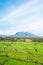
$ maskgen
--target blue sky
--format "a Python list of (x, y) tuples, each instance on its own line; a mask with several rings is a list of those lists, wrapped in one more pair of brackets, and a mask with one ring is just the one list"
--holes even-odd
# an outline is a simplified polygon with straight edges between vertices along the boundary
[(8, 35), (15, 34), (17, 32), (29, 32), (39, 36), (43, 36), (43, 0), (0, 0), (0, 34)]

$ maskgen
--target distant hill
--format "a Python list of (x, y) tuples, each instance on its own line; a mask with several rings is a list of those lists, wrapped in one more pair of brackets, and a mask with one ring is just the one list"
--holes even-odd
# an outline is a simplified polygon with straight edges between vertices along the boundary
[(21, 38), (30, 37), (37, 37), (37, 36), (28, 32), (18, 32), (13, 36), (16, 37), (21, 37), (19, 38), (23, 37)]
[(7, 35), (1, 35), (0, 33), (0, 37), (5, 37)]
[(24, 38), (34, 37), (38, 37), (37, 36), (31, 33), (27, 32), (17, 32), (16, 34), (12, 35), (0, 35), (0, 37), (4, 37), (2, 38), (7, 37), (13, 37)]

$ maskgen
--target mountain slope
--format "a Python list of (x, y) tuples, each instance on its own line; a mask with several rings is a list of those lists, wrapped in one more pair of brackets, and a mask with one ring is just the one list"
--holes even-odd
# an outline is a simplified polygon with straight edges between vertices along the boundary
[(28, 32), (18, 32), (14, 35), (0, 35), (0, 37), (4, 37), (2, 38), (7, 37), (16, 37), (21, 38), (25, 38), (28, 37), (26, 38), (31, 37), (35, 37), (33, 38), (37, 37), (37, 36)]
[(18, 32), (13, 36), (16, 37), (35, 37), (37, 36), (28, 32)]

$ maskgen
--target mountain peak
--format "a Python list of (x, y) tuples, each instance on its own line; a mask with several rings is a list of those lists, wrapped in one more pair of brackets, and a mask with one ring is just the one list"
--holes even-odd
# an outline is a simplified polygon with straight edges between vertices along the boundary
[(28, 32), (17, 32), (15, 35), (15, 37), (35, 37), (37, 36)]

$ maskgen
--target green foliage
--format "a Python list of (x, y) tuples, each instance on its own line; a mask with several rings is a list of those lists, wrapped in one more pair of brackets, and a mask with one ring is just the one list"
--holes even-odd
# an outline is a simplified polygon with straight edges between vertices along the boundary
[(18, 41), (20, 42), (16, 42), (4, 41), (0, 41), (0, 65), (43, 65), (43, 42), (24, 42), (22, 41), (23, 42)]
[[(29, 38), (22, 38), (10, 37), (0, 37), (0, 41), (6, 41), (17, 42), (26, 42), (27, 39), (32, 41), (33, 42), (43, 42), (43, 38), (31, 38), (33, 37)], [(29, 41), (28, 40), (28, 42), (29, 42)]]

